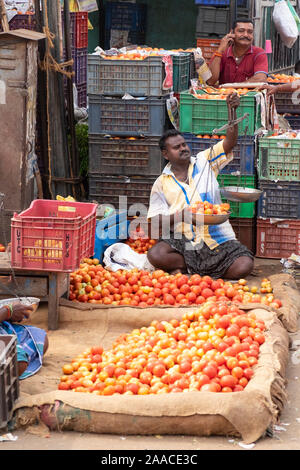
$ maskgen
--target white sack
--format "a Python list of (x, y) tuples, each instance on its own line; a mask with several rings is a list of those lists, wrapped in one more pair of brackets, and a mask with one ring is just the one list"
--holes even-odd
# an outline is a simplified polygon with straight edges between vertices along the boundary
[(282, 40), (286, 47), (291, 48), (296, 41), (299, 33), (297, 25), (295, 20), (285, 0), (280, 1), (275, 3), (273, 14), (273, 20), (276, 28)]
[(103, 262), (105, 268), (109, 270), (114, 272), (118, 270), (130, 270), (136, 268), (140, 270), (146, 270), (150, 272), (154, 270), (154, 267), (150, 263), (148, 259), (146, 254), (141, 254), (136, 252), (128, 245), (124, 243), (116, 243), (107, 248), (104, 253)]

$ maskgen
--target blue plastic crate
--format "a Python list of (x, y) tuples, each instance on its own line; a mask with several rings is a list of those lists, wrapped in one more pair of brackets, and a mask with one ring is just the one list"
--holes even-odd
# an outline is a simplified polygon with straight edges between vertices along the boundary
[(146, 19), (147, 5), (141, 4), (130, 3), (122, 2), (107, 2), (105, 6), (105, 29), (126, 30), (136, 32), (145, 32), (146, 28)]
[(127, 240), (128, 236), (128, 230), (130, 222), (127, 219), (126, 211), (123, 213), (114, 215), (101, 220), (96, 222), (95, 240), (94, 253), (94, 257), (102, 261), (104, 252), (107, 248), (115, 243), (121, 242)]
[[(234, 156), (233, 160), (220, 171), (221, 174), (230, 174), (238, 172), (244, 175), (255, 175), (256, 172), (255, 167), (255, 141), (253, 136), (240, 136), (233, 151)], [(217, 139), (211, 139), (197, 138), (196, 134), (185, 133), (183, 135), (192, 152), (192, 155), (195, 155), (199, 152), (206, 150), (221, 140)]]
[[(229, 6), (230, 2), (230, 0), (195, 0), (195, 4), (199, 5), (218, 6)], [(238, 7), (243, 8), (247, 8), (248, 6), (248, 0), (238, 0), (237, 5)]]
[(258, 217), (265, 218), (296, 219), (300, 219), (300, 183), (296, 182), (276, 181), (278, 182), (261, 180), (259, 183), (259, 187), (263, 192), (258, 202), (257, 211)]

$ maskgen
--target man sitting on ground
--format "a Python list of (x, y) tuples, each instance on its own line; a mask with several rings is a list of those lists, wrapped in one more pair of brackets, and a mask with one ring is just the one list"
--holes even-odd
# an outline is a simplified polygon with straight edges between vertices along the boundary
[[(197, 273), (201, 275), (209, 275), (214, 278), (240, 279), (248, 275), (253, 270), (253, 255), (247, 248), (237, 241), (231, 224), (227, 221), (219, 225), (203, 226), (203, 218), (195, 216), (188, 210), (188, 206), (199, 200), (215, 203), (220, 196), (218, 183), (216, 178), (220, 169), (232, 160), (233, 156), (231, 152), (237, 141), (238, 133), (238, 124), (227, 129), (227, 137), (213, 146), (212, 151), (208, 149), (198, 153), (196, 157), (191, 157), (191, 152), (182, 134), (174, 129), (166, 132), (160, 140), (160, 148), (165, 159), (169, 161), (163, 172), (155, 182), (151, 192), (148, 217), (151, 221), (151, 229), (158, 228), (164, 232), (164, 227), (171, 227), (168, 234), (163, 233), (161, 239), (149, 250), (147, 255), (150, 262), (156, 269), (160, 269), (173, 274), (177, 272)], [(237, 94), (232, 94), (227, 97), (227, 102), (233, 114), (233, 118), (236, 119), (236, 109), (239, 104), (239, 98)]]

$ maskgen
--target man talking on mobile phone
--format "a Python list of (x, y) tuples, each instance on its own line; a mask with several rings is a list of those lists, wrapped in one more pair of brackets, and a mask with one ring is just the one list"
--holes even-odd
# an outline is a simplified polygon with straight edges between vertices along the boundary
[(225, 83), (238, 83), (247, 81), (252, 82), (266, 82), (268, 73), (268, 60), (265, 51), (261, 48), (253, 46), (254, 34), (254, 29), (253, 20), (249, 19), (237, 19), (234, 22), (231, 32), (222, 39), (218, 50), (214, 54), (209, 64), (212, 76), (207, 82), (210, 85), (214, 85), (218, 82), (221, 85)]

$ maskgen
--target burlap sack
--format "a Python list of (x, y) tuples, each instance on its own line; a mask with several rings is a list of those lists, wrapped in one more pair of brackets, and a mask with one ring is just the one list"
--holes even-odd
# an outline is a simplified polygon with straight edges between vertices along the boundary
[[(96, 395), (57, 390), (62, 365), (87, 348), (95, 344), (102, 344), (107, 349), (120, 334), (148, 324), (154, 319), (161, 319), (181, 318), (183, 311), (175, 308), (155, 309), (122, 308), (89, 310), (79, 310), (62, 306), (60, 330), (49, 332), (49, 352), (46, 356), (43, 367), (36, 375), (21, 383), (21, 396), (16, 405), (13, 426), (17, 428), (43, 422), (51, 429), (101, 433), (149, 435), (154, 434), (171, 434), (204, 436), (215, 435), (229, 435), (240, 437), (248, 444), (260, 438), (272, 424), (276, 422), (286, 400), (285, 389), (285, 370), (288, 359), (288, 334), (274, 312), (261, 308), (254, 310), (257, 316), (265, 321), (267, 326), (266, 341), (261, 347), (260, 357), (253, 377), (243, 392), (227, 393), (191, 392), (176, 394), (136, 396), (117, 395), (105, 397)], [(41, 327), (48, 320), (36, 317)]]
[(282, 301), (283, 305), (277, 312), (278, 317), (282, 322), (286, 329), (290, 332), (297, 332), (297, 321), (299, 316), (300, 310), (300, 293), (295, 280), (290, 274), (281, 273), (283, 274), (278, 274), (269, 276), (273, 289), (274, 297)]

